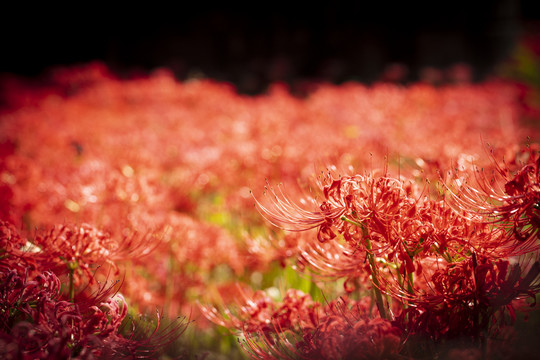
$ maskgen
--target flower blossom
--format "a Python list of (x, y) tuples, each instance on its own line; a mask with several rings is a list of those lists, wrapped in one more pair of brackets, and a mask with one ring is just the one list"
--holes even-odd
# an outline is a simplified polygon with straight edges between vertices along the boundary
[(158, 313), (158, 321), (153, 330), (144, 325), (134, 325), (128, 338), (122, 335), (127, 332), (124, 324), (128, 311), (127, 304), (120, 293), (112, 294), (114, 286), (103, 286), (95, 293), (89, 296), (78, 294), (73, 302), (62, 299), (60, 279), (52, 272), (46, 271), (31, 277), (21, 275), (15, 270), (10, 270), (0, 267), (0, 357), (8, 359), (35, 359), (68, 358), (86, 359), (107, 358), (129, 359), (134, 358), (153, 358), (167, 345), (179, 337), (187, 327), (188, 322), (174, 321), (168, 327), (160, 328), (160, 318)]
[(245, 298), (245, 302), (240, 305), (240, 310), (235, 317), (230, 310), (221, 315), (213, 308), (205, 307), (205, 313), (208, 318), (216, 323), (239, 331), (243, 338), (240, 342), (246, 353), (253, 359), (368, 359), (397, 358), (401, 345), (401, 330), (385, 320), (371, 313), (369, 300), (355, 301), (343, 297), (329, 303), (325, 306), (312, 300), (310, 296), (298, 290), (289, 289), (281, 302), (276, 303), (259, 292)]
[(515, 311), (514, 304), (516, 300), (528, 298), (535, 302), (535, 294), (540, 288), (540, 263), (537, 261), (524, 267), (519, 264), (512, 264), (507, 260), (490, 258), (486, 256), (473, 254), (470, 258), (456, 263), (449, 263), (434, 272), (426, 287), (413, 298), (409, 298), (409, 302), (412, 306), (406, 309), (400, 316), (400, 321), (405, 321), (402, 326), (412, 333), (420, 333), (426, 335), (435, 340), (458, 338), (465, 339), (477, 339), (484, 334), (496, 334), (498, 328), (511, 324), (515, 321)]
[(537, 146), (531, 146), (514, 153), (510, 159), (499, 165), (493, 157), (494, 169), (489, 177), (484, 169), (477, 169), (473, 178), (474, 182), (464, 181), (458, 181), (455, 189), (448, 187), (451, 198), (457, 209), (476, 222), (487, 222), (505, 231), (507, 235), (506, 247), (509, 251), (508, 256), (517, 256), (536, 251), (540, 246), (537, 240), (540, 233), (540, 154)]

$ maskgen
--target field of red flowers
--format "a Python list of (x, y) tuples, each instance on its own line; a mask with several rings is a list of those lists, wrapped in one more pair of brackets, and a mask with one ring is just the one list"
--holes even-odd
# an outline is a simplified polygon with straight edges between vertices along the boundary
[(240, 96), (231, 85), (198, 79), (179, 83), (166, 69), (134, 79), (118, 79), (100, 62), (76, 67), (55, 69), (42, 79), (31, 81), (11, 77), (3, 79), (0, 118), (0, 356), (7, 359), (105, 358), (278, 359), (495, 359), (534, 358), (540, 320), (535, 309), (540, 282), (540, 148), (538, 142), (538, 93), (513, 81), (495, 79), (476, 84), (466, 82), (436, 86), (420, 83), (403, 86), (388, 83), (331, 85), (318, 83), (306, 97), (293, 97), (284, 84), (273, 84), (264, 96)]

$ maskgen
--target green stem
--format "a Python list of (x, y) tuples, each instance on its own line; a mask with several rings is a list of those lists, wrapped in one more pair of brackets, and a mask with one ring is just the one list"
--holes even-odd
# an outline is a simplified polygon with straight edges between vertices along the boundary
[(410, 294), (414, 294), (413, 285), (414, 281), (412, 272), (411, 274), (410, 272), (408, 275), (409, 282), (408, 280), (407, 289), (409, 293)]
[(369, 262), (373, 286), (373, 290), (375, 295), (377, 305), (381, 318), (388, 320), (384, 305), (382, 294), (380, 288), (380, 284), (378, 280), (378, 274), (374, 254), (373, 256), (371, 243), (367, 229), (365, 228), (363, 224), (353, 221), (349, 219), (342, 215), (341, 220), (348, 222), (361, 228), (363, 237), (365, 241), (367, 258)]
[(72, 303), (74, 299), (74, 269), (70, 268), (69, 273), (69, 298)]

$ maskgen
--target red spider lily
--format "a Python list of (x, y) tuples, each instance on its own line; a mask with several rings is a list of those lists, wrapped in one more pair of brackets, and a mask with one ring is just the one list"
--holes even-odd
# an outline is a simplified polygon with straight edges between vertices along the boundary
[(249, 295), (248, 290), (238, 288), (241, 297), (236, 299), (237, 303), (237, 309), (229, 306), (221, 313), (214, 307), (206, 305), (199, 305), (203, 313), (210, 321), (230, 329), (243, 330), (249, 332), (261, 331), (266, 332), (273, 332), (276, 325), (277, 327), (284, 329), (292, 328), (299, 325), (306, 327), (312, 327), (315, 321), (318, 311), (319, 304), (314, 302), (310, 296), (298, 290), (293, 289), (289, 289), (280, 304), (276, 304), (264, 291), (258, 291)]
[(29, 248), (28, 250), (28, 242), (20, 234), (11, 223), (0, 220), (0, 269), (7, 270), (13, 269), (22, 274), (26, 272), (30, 272), (36, 268), (36, 262)]
[[(258, 204), (264, 216), (273, 223), (298, 232), (317, 228), (317, 240), (303, 244), (299, 264), (308, 266), (323, 276), (360, 280), (370, 274), (380, 315), (384, 319), (407, 319), (401, 327), (410, 334), (422, 332), (437, 340), (463, 336), (479, 340), (483, 331), (494, 334), (492, 327), (495, 316), (513, 315), (512, 301), (524, 296), (530, 296), (539, 290), (537, 261), (526, 273), (518, 265), (509, 267), (506, 257), (515, 253), (503, 231), (485, 222), (477, 222), (458, 213), (443, 200), (434, 201), (412, 187), (405, 186), (406, 182), (384, 176), (380, 178), (356, 175), (334, 179), (322, 188), (324, 198), (320, 204), (320, 210), (305, 210), (282, 195), (278, 197), (273, 191), (273, 208)], [(389, 314), (381, 293), (389, 294), (402, 307)]]
[[(81, 270), (87, 278), (93, 281), (93, 274), (92, 267), (100, 264), (109, 265), (117, 270), (115, 263), (111, 256), (119, 247), (108, 235), (98, 230), (87, 224), (84, 224), (79, 227), (60, 226), (52, 229), (48, 232), (43, 234), (37, 234), (33, 240), (35, 246), (43, 252), (47, 260), (51, 262), (49, 267), (54, 268), (56, 273), (74, 272), (74, 270)], [(80, 280), (77, 272), (76, 277)]]
[(343, 297), (331, 302), (325, 308), (325, 315), (321, 317), (314, 331), (304, 331), (303, 341), (297, 346), (303, 350), (303, 354), (306, 358), (325, 359), (341, 358), (346, 359), (396, 358), (401, 348), (401, 331), (386, 320), (371, 314), (371, 303), (365, 298), (360, 301), (354, 301)]
[(389, 322), (378, 317), (372, 318), (368, 315), (370, 306), (365, 302), (355, 302), (342, 298), (329, 304), (323, 308), (319, 308), (312, 324), (306, 327), (300, 322), (283, 327), (278, 317), (272, 319), (270, 323), (274, 328), (243, 329), (244, 340), (240, 343), (250, 357), (254, 359), (370, 359), (397, 358), (401, 347), (401, 331)]
[[(465, 339), (477, 339), (483, 334), (496, 335), (498, 328), (514, 321), (515, 317), (513, 303), (517, 299), (528, 297), (535, 299), (535, 294), (540, 288), (540, 266), (538, 262), (533, 263), (527, 270), (517, 264), (511, 265), (507, 260), (496, 260), (473, 253), (471, 257), (460, 262), (447, 264), (431, 276), (424, 290), (409, 299), (411, 306), (401, 314), (401, 321), (407, 319), (404, 325), (412, 334), (419, 333), (426, 335), (437, 341), (444, 339), (460, 338)], [(505, 315), (510, 316), (509, 320), (505, 319)]]
[(192, 322), (182, 317), (171, 320), (168, 325), (163, 326), (162, 321), (162, 315), (156, 309), (156, 321), (151, 321), (142, 318), (137, 322), (133, 322), (131, 330), (121, 329), (129, 335), (126, 337), (120, 337), (111, 341), (106, 344), (109, 348), (112, 348), (112, 357), (122, 359), (153, 359), (157, 358), (163, 353), (165, 349), (180, 337)]
[(2, 273), (1, 304), (3, 318), (2, 323), (0, 353), (6, 358), (20, 358), (24, 359), (45, 358), (67, 358), (74, 354), (83, 358), (90, 358), (94, 356), (91, 352), (84, 349), (90, 346), (95, 346), (97, 338), (110, 336), (110, 332), (101, 333), (107, 323), (119, 315), (113, 312), (105, 313), (96, 308), (103, 320), (101, 328), (97, 328), (90, 323), (86, 323), (76, 304), (59, 299), (60, 289), (60, 281), (53, 273), (47, 272), (40, 274), (33, 279), (22, 278), (14, 271)]
[[(0, 269), (15, 270), (19, 275), (32, 276), (41, 272), (45, 268), (61, 277), (68, 275), (69, 281), (69, 295), (72, 300), (75, 293), (75, 287), (87, 281), (87, 288), (95, 282), (95, 274), (102, 264), (108, 264), (112, 270), (117, 270), (116, 265), (113, 261), (115, 255), (113, 251), (108, 255), (108, 237), (102, 233), (86, 225), (79, 228), (62, 227), (56, 228), (45, 234), (39, 233), (34, 237), (33, 242), (25, 239), (16, 231), (11, 223), (1, 222), (0, 227), (0, 244), (2, 251), (2, 256), (0, 260)], [(84, 293), (86, 289), (82, 289), (79, 293)], [(106, 289), (102, 287), (100, 291)]]
[[(322, 189), (324, 199), (319, 206), (320, 210), (306, 211), (283, 196), (279, 197), (274, 193), (274, 203), (272, 208), (258, 204), (262, 214), (274, 224), (284, 226), (289, 230), (302, 231), (317, 228), (317, 237), (320, 244), (309, 242), (303, 248), (301, 254), (301, 264), (306, 264), (314, 268), (316, 272), (327, 276), (355, 278), (360, 276), (371, 268), (372, 272), (376, 270), (376, 258), (385, 259), (385, 263), (399, 263), (398, 271), (402, 275), (422, 272), (421, 264), (414, 258), (419, 254), (425, 255), (430, 253), (455, 255), (459, 248), (470, 247), (475, 237), (480, 241), (486, 240), (483, 233), (453, 214), (450, 208), (445, 208), (443, 203), (431, 201), (409, 183), (385, 176), (378, 178), (370, 176), (355, 175), (332, 179)], [(373, 273), (372, 278), (376, 286), (381, 287), (378, 283), (377, 274)], [(325, 245), (329, 240), (333, 240), (331, 245)], [(370, 264), (365, 264), (369, 258)]]
[(345, 298), (341, 298), (324, 306), (311, 300), (310, 296), (299, 291), (290, 289), (281, 303), (275, 303), (262, 292), (257, 292), (250, 296), (244, 293), (244, 302), (239, 305), (239, 309), (233, 312), (229, 309), (221, 314), (213, 307), (203, 306), (203, 312), (211, 321), (231, 329), (235, 329), (242, 332), (244, 340), (240, 341), (241, 345), (252, 359), (335, 359), (339, 358), (350, 359), (392, 358), (400, 352), (401, 332), (389, 322), (378, 317), (372, 318), (369, 301), (356, 302)]
[[(343, 220), (344, 216), (359, 222), (372, 221), (370, 228), (388, 228), (388, 224), (401, 214), (414, 209), (414, 200), (409, 198), (403, 185), (399, 180), (384, 176), (377, 178), (367, 175), (357, 175), (353, 176), (344, 176), (337, 179), (330, 179), (327, 185), (321, 184), (324, 200), (319, 204), (312, 198), (311, 202), (319, 208), (315, 210), (305, 210), (282, 194), (278, 196), (272, 188), (273, 203), (271, 209), (258, 202), (259, 209), (265, 218), (273, 224), (292, 231), (304, 231), (314, 228), (318, 230), (317, 237), (321, 243), (335, 238), (338, 232), (347, 241), (355, 245), (362, 236), (362, 229), (355, 225)], [(381, 230), (381, 237), (388, 237), (386, 230)]]
[[(117, 271), (127, 259), (122, 293), (141, 310), (159, 304), (177, 312), (206, 290), (220, 264), (230, 267), (231, 277), (249, 274), (250, 269), (265, 269), (271, 261), (299, 257), (298, 266), (308, 268), (324, 279), (346, 278), (346, 290), (375, 288), (381, 298), (376, 300), (383, 318), (343, 317), (341, 313), (323, 314), (320, 303), (303, 312), (309, 299), (294, 293), (282, 304), (277, 304), (263, 294), (245, 295), (247, 303), (223, 316), (225, 325), (251, 331), (244, 336), (257, 344), (289, 353), (328, 357), (335, 348), (349, 357), (348, 343), (335, 334), (342, 332), (351, 345), (390, 331), (388, 319), (398, 318), (402, 309), (410, 309), (410, 319), (419, 319), (412, 310), (438, 309), (434, 302), (447, 298), (463, 309), (451, 317), (436, 311), (441, 328), (471, 312), (463, 303), (478, 296), (465, 293), (476, 291), (465, 272), (483, 268), (483, 262), (533, 250), (534, 241), (507, 241), (504, 231), (480, 218), (461, 216), (468, 207), (455, 212), (443, 201), (430, 200), (427, 191), (397, 176), (355, 175), (329, 179), (321, 185), (322, 200), (294, 201), (280, 193), (266, 218), (283, 227), (307, 231), (285, 239), (266, 255), (264, 249), (250, 252), (257, 243), (256, 238), (245, 255), (241, 243), (226, 232), (238, 232), (237, 217), (256, 218), (247, 188), (268, 177), (273, 181), (303, 181), (323, 156), (345, 166), (352, 164), (368, 168), (373, 158), (366, 150), (410, 154), (417, 164), (415, 176), (433, 175), (452, 159), (475, 159), (479, 151), (478, 130), (505, 146), (517, 142), (515, 95), (512, 88), (499, 83), (436, 88), (425, 85), (402, 87), (378, 84), (371, 87), (351, 84), (342, 87), (324, 86), (305, 99), (297, 99), (280, 90), (254, 99), (236, 95), (229, 86), (207, 81), (177, 82), (167, 72), (123, 82), (108, 75), (102, 65), (54, 72), (54, 89), (40, 92), (22, 84), (8, 92), (13, 107), (0, 110), (0, 132), (5, 146), (0, 146), (0, 196), (4, 200), (0, 212), (22, 227), (48, 228), (64, 222), (92, 225), (60, 226), (26, 240), (7, 228), (0, 228), (0, 270), (15, 268), (20, 278), (34, 280), (45, 267), (82, 284), (92, 280), (99, 265)], [(155, 336), (144, 351), (116, 336), (118, 322), (105, 322), (105, 313), (122, 314), (100, 291), (99, 299), (84, 295), (92, 286), (77, 295), (73, 284), (70, 288), (70, 303), (76, 303), (83, 319), (90, 318), (116, 347), (113, 354), (131, 356), (154, 354), (155, 344), (168, 343), (169, 331)], [(536, 292), (533, 267), (525, 268), (522, 259), (518, 283), (508, 280), (480, 287), (489, 290), (493, 307), (505, 307), (510, 297), (523, 296), (526, 288)], [(528, 170), (506, 193), (503, 185), (495, 191), (524, 204), (531, 189), (519, 184), (530, 182), (535, 173)], [(534, 208), (522, 212), (516, 234), (535, 237), (529, 224), (539, 213)], [(490, 281), (503, 265), (496, 264), (491, 272), (476, 271)], [(387, 354), (371, 342), (363, 345), (370, 354)], [(156, 237), (134, 236), (148, 229), (155, 230)], [(517, 277), (517, 270), (509, 266), (506, 279)], [(227, 230), (207, 224), (217, 219)], [(20, 333), (34, 330), (19, 322)], [(100, 343), (105, 355), (107, 340), (93, 339)], [(479, 258), (477, 266), (470, 265), (473, 255)], [(406, 323), (402, 329), (414, 329), (414, 323)], [(138, 259), (152, 248), (153, 255)], [(323, 329), (314, 336), (314, 327)]]
[(123, 324), (127, 314), (127, 304), (120, 293), (113, 294), (117, 284), (108, 285), (104, 284), (94, 293), (89, 295), (80, 293), (73, 297), (71, 301), (62, 300), (60, 279), (53, 273), (48, 271), (40, 273), (36, 270), (33, 276), (21, 275), (15, 270), (10, 270), (0, 267), (0, 355), (4, 358), (32, 359), (69, 358), (92, 359), (97, 358), (153, 358), (183, 333), (189, 323), (182, 320), (174, 322), (164, 328), (160, 326), (160, 317), (159, 313), (154, 330), (150, 331), (150, 327), (144, 324), (134, 325), (128, 338), (122, 334), (127, 331)]
[(399, 354), (401, 346), (401, 332), (389, 322), (380, 318), (370, 319), (359, 319), (352, 324), (339, 316), (327, 316), (320, 321), (318, 326), (312, 333), (308, 333), (303, 335), (304, 340), (297, 346), (302, 349), (303, 357), (307, 359), (385, 359), (399, 358)]
[(155, 245), (149, 242), (148, 237), (135, 234), (128, 234), (121, 240), (114, 239), (107, 233), (101, 231), (87, 224), (83, 224), (79, 226), (57, 226), (47, 232), (40, 232), (31, 240), (35, 250), (33, 256), (39, 261), (41, 266), (51, 269), (58, 274), (68, 274), (75, 281), (72, 285), (79, 286), (83, 278), (93, 283), (96, 269), (102, 266), (108, 266), (118, 275), (117, 261), (127, 260), (131, 256), (148, 254)]
[[(491, 176), (486, 176), (484, 169), (475, 171), (476, 186), (472, 184), (460, 182), (461, 186), (455, 191), (450, 190), (451, 196), (458, 208), (475, 221), (487, 221), (495, 225), (509, 230), (509, 235), (518, 242), (510, 240), (510, 245), (514, 247), (512, 255), (519, 255), (537, 250), (540, 246), (537, 241), (540, 230), (540, 158), (538, 150), (535, 146), (531, 146), (522, 154), (517, 153), (515, 157), (501, 166), (493, 160), (495, 169)], [(513, 172), (511, 167), (518, 167), (517, 171)], [(525, 157), (525, 164), (519, 162)]]
[[(305, 263), (312, 265), (317, 270), (330, 274), (332, 266), (336, 268), (336, 275), (345, 276), (345, 269), (351, 271), (351, 276), (358, 276), (368, 255), (384, 258), (389, 262), (398, 262), (400, 275), (416, 273), (421, 275), (422, 267), (415, 259), (427, 256), (441, 256), (450, 261), (455, 258), (471, 255), (472, 251), (490, 253), (494, 256), (508, 256), (502, 232), (483, 223), (479, 223), (461, 216), (442, 200), (432, 200), (410, 182), (385, 176), (376, 178), (372, 176), (356, 175), (330, 179), (327, 185), (321, 184), (324, 200), (318, 202), (312, 198), (311, 203), (318, 205), (319, 209), (307, 210), (294, 203), (281, 193), (279, 197), (272, 189), (273, 203), (270, 207), (257, 202), (263, 216), (274, 224), (293, 231), (305, 231), (316, 227), (319, 244), (308, 242), (301, 255)], [(323, 244), (330, 240), (334, 240), (335, 244), (328, 246)]]
[(318, 278), (325, 280), (332, 280), (341, 278), (352, 279), (356, 279), (363, 283), (368, 283), (369, 267), (365, 251), (359, 251), (358, 249), (347, 244), (343, 244), (337, 241), (332, 241), (323, 243), (312, 241), (299, 245), (301, 250), (298, 256), (298, 267), (303, 270), (307, 268)]
[[(404, 240), (401, 224), (416, 211), (415, 200), (409, 197), (399, 180), (384, 176), (377, 179), (370, 176), (356, 175), (330, 179), (329, 184), (323, 187), (324, 201), (319, 205), (320, 210), (307, 211), (289, 201), (286, 197), (279, 198), (274, 192), (274, 207), (270, 209), (258, 204), (264, 216), (271, 222), (278, 225), (292, 225), (292, 230), (301, 231), (317, 228), (317, 238), (322, 244), (339, 236), (351, 250), (342, 252), (343, 257), (353, 258), (345, 260), (345, 266), (336, 265), (337, 272), (329, 274), (335, 275), (343, 275), (343, 269), (352, 271), (346, 276), (350, 279), (367, 267), (362, 265), (360, 259), (369, 260), (369, 267), (380, 313), (382, 317), (387, 317), (381, 294), (380, 271), (375, 256), (388, 256), (390, 261), (401, 260), (400, 272), (412, 274), (416, 269), (411, 256), (404, 244), (412, 242), (415, 250), (420, 237), (416, 236)], [(313, 251), (313, 247), (301, 257), (309, 264), (313, 264), (317, 272), (336, 263), (344, 263), (339, 254), (333, 253), (329, 260), (324, 251)], [(316, 263), (321, 260), (321, 264)]]

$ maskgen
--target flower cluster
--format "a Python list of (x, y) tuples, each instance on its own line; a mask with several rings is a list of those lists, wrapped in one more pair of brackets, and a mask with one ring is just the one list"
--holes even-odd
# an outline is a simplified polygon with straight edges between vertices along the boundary
[[(190, 316), (196, 320), (196, 330), (215, 335), (192, 337), (194, 352), (214, 341), (220, 352), (233, 349), (231, 337), (224, 336), (204, 319), (238, 332), (241, 347), (254, 358), (442, 358), (458, 347), (489, 355), (497, 336), (511, 337), (505, 332), (538, 291), (539, 179), (540, 156), (534, 140), (524, 147), (519, 144), (532, 130), (520, 122), (519, 87), (499, 80), (438, 86), (421, 83), (405, 87), (389, 83), (328, 85), (319, 83), (306, 97), (296, 98), (280, 83), (270, 87), (267, 94), (251, 97), (238, 95), (230, 85), (201, 79), (179, 82), (166, 70), (131, 79), (117, 79), (101, 63), (51, 71), (41, 83), (8, 78), (0, 86), (0, 260), (2, 299), (2, 355), (9, 357), (153, 357), (183, 331), (185, 323), (175, 321), (158, 329), (135, 318), (158, 307), (170, 315)], [(222, 294), (222, 311), (198, 303), (215, 301)], [(268, 184), (265, 197), (257, 192), (263, 183)], [(158, 315), (158, 324), (171, 321)]]
[[(38, 234), (32, 242), (21, 237), (11, 224), (2, 222), (0, 228), (0, 240), (2, 244), (2, 254), (0, 258), (0, 355), (7, 359), (48, 359), (71, 358), (84, 359), (107, 358), (151, 358), (160, 351), (160, 347), (173, 340), (183, 332), (187, 324), (180, 322), (172, 327), (158, 330), (159, 324), (153, 333), (138, 330), (138, 338), (132, 337), (137, 332), (126, 330), (128, 309), (126, 301), (118, 291), (118, 282), (103, 282), (91, 287), (92, 282), (97, 282), (94, 275), (97, 270), (90, 272), (91, 264), (101, 261), (112, 261), (99, 245), (105, 237), (100, 232), (84, 227), (74, 229), (66, 227), (42, 235)], [(76, 269), (81, 269), (81, 274), (77, 277), (79, 285), (74, 281)], [(98, 255), (102, 259), (91, 258)], [(66, 276), (68, 285), (66, 290)]]
[(298, 290), (290, 289), (279, 303), (274, 302), (268, 295), (260, 291), (250, 294), (243, 293), (244, 303), (239, 303), (237, 310), (233, 313), (231, 308), (226, 309), (224, 313), (219, 313), (216, 308), (204, 306), (205, 315), (214, 322), (231, 329), (241, 330), (244, 338), (241, 344), (252, 359), (334, 359), (338, 358), (353, 359), (390, 358), (398, 355), (401, 344), (401, 330), (387, 321), (372, 313), (369, 301), (356, 301), (343, 297), (329, 303), (325, 306), (312, 300), (311, 296)]
[[(509, 170), (493, 164), (505, 181), (496, 184), (492, 182), (490, 189), (502, 186), (507, 195), (496, 197), (491, 193), (483, 195), (481, 191), (487, 189), (486, 181), (480, 190), (466, 184), (466, 192), (450, 193), (451, 203), (447, 203), (443, 194), (432, 193), (428, 184), (419, 188), (412, 179), (391, 177), (386, 170), (381, 174), (326, 176), (319, 182), (321, 196), (296, 203), (272, 187), (269, 191), (269, 200), (257, 202), (261, 212), (269, 222), (288, 230), (302, 232), (315, 231), (311, 241), (298, 242), (300, 268), (318, 275), (323, 279), (344, 279), (347, 292), (371, 290), (381, 318), (390, 321), (400, 330), (401, 338), (427, 339), (441, 345), (456, 338), (463, 343), (483, 344), (499, 335), (499, 330), (515, 321), (515, 307), (528, 298), (534, 303), (540, 287), (540, 267), (537, 216), (538, 190), (537, 151), (530, 149), (526, 163), (512, 175)], [(465, 203), (473, 199), (477, 207), (466, 208)], [(347, 357), (347, 351), (330, 358)], [(493, 198), (500, 200), (498, 205), (490, 205)], [(404, 355), (417, 355), (404, 348)], [(451, 189), (440, 181), (437, 187)], [(484, 347), (481, 353), (485, 356), (489, 350)], [(346, 285), (355, 283), (358, 289)], [(338, 330), (327, 330), (332, 334)]]
[(533, 251), (540, 231), (540, 158), (537, 145), (532, 145), (518, 152), (508, 160), (500, 164), (494, 162), (494, 169), (488, 177), (483, 169), (477, 170), (472, 182), (460, 183), (453, 195), (456, 205), (464, 211), (469, 213), (471, 217), (478, 216), (489, 219), (495, 223), (501, 222), (506, 224), (509, 236), (520, 241), (525, 251)]

